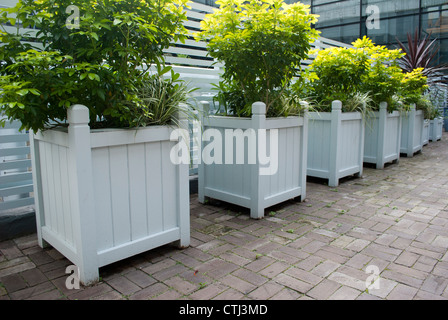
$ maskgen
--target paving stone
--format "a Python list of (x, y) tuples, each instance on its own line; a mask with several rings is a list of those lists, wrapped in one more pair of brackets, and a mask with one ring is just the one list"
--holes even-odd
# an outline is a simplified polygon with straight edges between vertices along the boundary
[(109, 280), (107, 282), (110, 286), (125, 296), (128, 296), (140, 290), (141, 288), (133, 282), (123, 276), (119, 276)]
[(314, 299), (321, 300), (325, 300), (329, 298), (337, 289), (341, 287), (341, 284), (332, 280), (324, 279), (324, 280), (307, 292), (306, 295)]
[(425, 280), (422, 285), (420, 289), (436, 295), (441, 295), (447, 287), (448, 283), (447, 275), (444, 277), (429, 275)]
[(414, 253), (405, 251), (394, 261), (394, 263), (406, 266), (408, 267), (412, 267), (416, 262), (419, 258), (420, 256)]
[(44, 282), (44, 283), (31, 287), (26, 288), (21, 290), (19, 290), (10, 294), (11, 299), (16, 300), (24, 300), (51, 290), (55, 289), (55, 287), (52, 283), (48, 282)]
[(247, 294), (252, 291), (256, 289), (258, 286), (248, 282), (233, 275), (229, 274), (224, 277), (224, 278), (220, 279), (220, 282), (227, 286), (236, 290), (244, 294)]
[(48, 281), (48, 279), (40, 270), (36, 268), (37, 269), (32, 269), (25, 271), (21, 273), (22, 278), (24, 279), (29, 286), (33, 286), (39, 284), (43, 282)]
[(159, 282), (152, 285), (141, 290), (136, 292), (129, 297), (128, 296), (129, 300), (148, 300), (153, 298), (169, 290), (169, 287), (162, 283), (159, 283)]
[(274, 296), (276, 294), (283, 290), (284, 286), (272, 281), (266, 283), (254, 290), (248, 294), (248, 297), (255, 300), (267, 300)]
[(257, 286), (260, 286), (268, 281), (269, 280), (265, 277), (244, 268), (240, 268), (233, 272), (232, 275), (233, 275), (248, 282)]
[(27, 299), (28, 300), (67, 300), (67, 298), (63, 296), (63, 294), (58, 290), (55, 289), (53, 290), (36, 295), (33, 296)]
[(312, 273), (320, 277), (326, 277), (341, 266), (339, 263), (327, 260), (325, 261), (324, 261), (311, 270)]
[(304, 281), (313, 285), (313, 286), (316, 285), (323, 280), (323, 278), (314, 274), (310, 272), (305, 271), (299, 268), (295, 268), (293, 267), (284, 272), (284, 273), (302, 281)]
[(25, 280), (20, 275), (16, 274), (11, 274), (13, 275), (9, 275), (2, 278), (0, 278), (0, 282), (9, 293), (12, 293), (17, 291), (28, 287), (28, 286)]
[(215, 283), (216, 284), (211, 284), (195, 292), (188, 296), (190, 299), (197, 300), (208, 300), (212, 299), (220, 294), (227, 289), (229, 288), (221, 284)]
[(280, 284), (296, 291), (304, 294), (314, 287), (313, 286), (313, 285), (297, 279), (285, 274), (280, 274), (273, 279), (273, 280)]
[(282, 300), (284, 301), (295, 300), (301, 297), (302, 295), (299, 293), (295, 291), (288, 288), (283, 288), (282, 290), (270, 298), (270, 300)]
[(411, 300), (414, 298), (418, 291), (418, 289), (402, 284), (398, 283), (396, 287), (392, 289), (392, 290), (387, 297), (388, 300)]
[(291, 266), (283, 262), (277, 261), (267, 267), (259, 271), (260, 274), (266, 277), (271, 279), (273, 278), (280, 273), (281, 273), (288, 269)]
[(156, 282), (157, 281), (146, 273), (140, 270), (135, 270), (125, 274), (125, 277), (137, 285), (141, 288), (144, 288)]
[(374, 282), (379, 286), (377, 287), (376, 288), (375, 284), (371, 287), (368, 288), (368, 292), (369, 294), (377, 296), (383, 299), (387, 297), (390, 293), (398, 284), (397, 282), (387, 279), (383, 278), (380, 277), (379, 279)]
[(330, 300), (354, 300), (359, 296), (363, 293), (362, 292), (358, 290), (349, 287), (343, 286), (342, 286), (327, 299)]

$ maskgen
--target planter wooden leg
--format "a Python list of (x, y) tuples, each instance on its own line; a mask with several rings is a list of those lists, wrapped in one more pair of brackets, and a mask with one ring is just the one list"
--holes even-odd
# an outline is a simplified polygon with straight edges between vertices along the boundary
[[(384, 163), (383, 161), (378, 161), (376, 164), (376, 169), (384, 169), (385, 164)], [(380, 158), (379, 160), (381, 160)]]
[(82, 266), (78, 266), (79, 268), (79, 279), (81, 284), (85, 286), (90, 286), (98, 282), (99, 282), (99, 270), (97, 266), (91, 265), (86, 265)]
[(331, 187), (338, 187), (339, 185), (339, 179), (336, 177), (331, 177), (328, 182), (328, 186)]
[(265, 218), (264, 217), (264, 208), (260, 208), (258, 207), (256, 208), (251, 208), (250, 211), (250, 217), (253, 219), (257, 219), (257, 220)]

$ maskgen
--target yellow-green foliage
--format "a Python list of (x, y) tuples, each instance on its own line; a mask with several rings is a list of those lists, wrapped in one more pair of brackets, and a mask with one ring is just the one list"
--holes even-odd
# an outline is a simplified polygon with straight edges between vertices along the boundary
[(384, 101), (388, 102), (390, 111), (399, 108), (399, 101), (406, 105), (417, 102), (427, 88), (426, 84), (427, 80), (420, 68), (408, 73), (403, 72), (397, 61), (405, 55), (400, 49), (396, 50), (389, 49), (384, 46), (375, 45), (370, 38), (365, 37), (352, 43), (353, 48), (329, 48), (318, 52), (317, 56), (310, 68), (310, 72), (314, 74), (313, 78), (309, 81), (311, 94), (323, 108), (329, 107), (332, 100), (340, 100), (344, 103), (352, 101), (360, 93), (369, 94), (374, 107), (378, 107), (380, 102)]
[(345, 101), (355, 93), (360, 90), (361, 83), (369, 68), (368, 57), (363, 51), (353, 48), (338, 48), (334, 47), (319, 51), (309, 70), (311, 78), (309, 82), (311, 87), (311, 93), (320, 105), (329, 106), (333, 100), (338, 100)]
[(287, 4), (280, 0), (220, 0), (215, 2), (221, 6), (212, 14), (207, 15), (201, 23), (201, 32), (197, 33), (196, 38), (208, 41), (207, 48), (210, 55), (225, 64), (223, 77), (230, 87), (236, 88), (243, 94), (246, 105), (258, 101), (264, 101), (269, 109), (274, 102), (279, 100), (279, 93), (288, 87), (293, 77), (301, 75), (296, 71), (300, 66), (301, 60), (307, 59), (311, 45), (316, 39), (319, 33), (310, 26), (317, 22), (317, 16), (310, 14), (310, 7), (299, 2), (292, 4)]

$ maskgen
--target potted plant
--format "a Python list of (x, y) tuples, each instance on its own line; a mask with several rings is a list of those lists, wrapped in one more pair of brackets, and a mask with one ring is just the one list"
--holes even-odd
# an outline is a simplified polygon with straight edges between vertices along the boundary
[(430, 120), (426, 118), (424, 119), (423, 128), (423, 143), (422, 141), (423, 146), (425, 146), (429, 144), (430, 139)]
[(328, 179), (328, 186), (337, 187), (340, 179), (352, 175), (362, 176), (363, 168), (365, 121), (371, 111), (371, 97), (366, 93), (360, 92), (360, 85), (368, 69), (368, 56), (362, 51), (355, 48), (329, 48), (319, 51), (309, 70), (309, 81), (307, 86), (296, 82), (294, 89), (298, 87), (302, 95), (307, 95), (314, 103), (312, 110), (309, 114), (307, 176)]
[[(175, 165), (170, 158), (170, 151), (183, 137), (170, 137), (177, 125), (185, 126), (183, 114), (189, 113), (185, 103), (189, 90), (173, 75), (168, 81), (161, 78), (170, 69), (163, 66), (163, 51), (171, 42), (185, 38), (183, 1), (171, 0), (148, 1), (128, 0), (108, 1), (78, 0), (46, 0), (42, 1), (22, 0), (13, 9), (1, 9), (0, 20), (17, 26), (17, 34), (1, 33), (2, 47), (0, 79), (3, 91), (0, 97), (0, 110), (10, 119), (20, 120), (24, 128), (30, 131), (38, 239), (41, 246), (49, 243), (78, 266), (80, 281), (87, 285), (98, 280), (100, 267), (167, 243), (176, 242), (182, 247), (189, 246), (189, 231), (188, 164)], [(22, 34), (21, 27), (32, 27), (38, 30), (35, 34)], [(158, 73), (150, 73), (148, 68), (158, 64)]]
[(443, 135), (443, 128), (444, 122), (443, 117), (440, 116), (440, 112), (438, 108), (433, 108), (435, 109), (433, 115), (430, 119), (429, 130), (429, 140), (432, 141), (440, 141)]
[(420, 68), (404, 74), (403, 76), (400, 95), (402, 101), (406, 107), (402, 110), (402, 122), (401, 145), (400, 152), (407, 155), (407, 157), (411, 157), (416, 153), (422, 151), (423, 145), (424, 121), (428, 106), (426, 103), (422, 103), (423, 95), (424, 91), (428, 88), (427, 83), (427, 77), (422, 74), (423, 69)]
[[(440, 46), (436, 44), (438, 39), (432, 39), (432, 33), (426, 35), (422, 38), (420, 38), (420, 34), (417, 29), (412, 36), (411, 32), (407, 34), (407, 46), (398, 40), (399, 47), (407, 54), (398, 61), (403, 71), (409, 73), (415, 70), (420, 70), (422, 75), (426, 78), (426, 83), (429, 94), (436, 93), (445, 85), (444, 73), (448, 70), (448, 64), (444, 63), (436, 65), (434, 62), (434, 58), (439, 54)], [(441, 131), (442, 121), (435, 116), (431, 115), (430, 117), (424, 119), (430, 119), (436, 126), (436, 134), (430, 138), (431, 141), (438, 140), (442, 136)], [(417, 110), (421, 104), (423, 112), (429, 107), (431, 109), (430, 105), (424, 101), (422, 104), (417, 103)], [(430, 135), (432, 130), (430, 126)], [(433, 112), (429, 111), (430, 115)]]
[(421, 97), (417, 103), (417, 107), (418, 105), (423, 110), (425, 119), (425, 124), (427, 121), (427, 132), (425, 132), (425, 139), (429, 141), (437, 141), (441, 139), (443, 134), (443, 128), (444, 122), (443, 115), (441, 110), (438, 106), (443, 100), (443, 95), (440, 95), (437, 89), (435, 91), (433, 87)]
[(374, 164), (377, 169), (382, 169), (386, 163), (393, 162), (398, 163), (400, 155), (401, 135), (401, 122), (400, 105), (395, 98), (401, 86), (402, 74), (401, 70), (398, 66), (397, 59), (403, 55), (400, 50), (390, 50), (383, 46), (375, 45), (369, 38), (365, 37), (357, 40), (353, 43), (354, 47), (362, 51), (369, 57), (368, 62), (368, 70), (366, 74), (363, 78), (360, 87), (360, 92), (369, 93), (373, 103), (373, 111), (366, 123), (365, 132), (364, 155), (364, 163)]
[[(296, 97), (289, 93), (290, 84), (294, 76), (300, 77), (300, 61), (307, 58), (311, 43), (317, 38), (318, 32), (310, 27), (317, 21), (316, 16), (310, 14), (309, 6), (299, 3), (289, 5), (280, 0), (252, 0), (247, 2), (236, 0), (216, 1), (220, 6), (213, 14), (207, 15), (201, 23), (201, 31), (197, 35), (197, 39), (208, 40), (207, 48), (211, 56), (224, 64), (223, 81), (219, 87), (218, 99), (221, 107), (218, 115), (209, 116), (206, 112), (202, 121), (203, 131), (201, 148), (203, 160), (199, 166), (198, 183), (199, 202), (204, 202), (206, 197), (213, 198), (250, 208), (250, 217), (257, 219), (264, 217), (265, 208), (298, 196), (303, 200), (306, 196), (307, 115)], [(214, 144), (220, 139), (230, 146), (223, 152)], [(240, 147), (233, 145), (234, 139)]]

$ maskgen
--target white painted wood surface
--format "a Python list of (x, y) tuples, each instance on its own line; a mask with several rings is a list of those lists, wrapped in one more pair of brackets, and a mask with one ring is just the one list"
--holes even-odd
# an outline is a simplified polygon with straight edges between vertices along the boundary
[(54, 130), (31, 134), (35, 186), (37, 203), (36, 208), (39, 242), (42, 247), (48, 242), (80, 268), (80, 280), (86, 284), (94, 282), (98, 279), (98, 268), (117, 261), (177, 240), (182, 248), (188, 246), (190, 241), (189, 208), (189, 181), (187, 164), (175, 165), (171, 162), (170, 155), (171, 148), (179, 141), (169, 141), (173, 127), (161, 126), (133, 129), (90, 130), (88, 123), (88, 110), (83, 106), (72, 106), (68, 113), (70, 125), (68, 131)]
[[(264, 217), (264, 212), (266, 208), (293, 198), (300, 197), (302, 201), (306, 198), (306, 161), (308, 118), (307, 112), (303, 117), (296, 117), (265, 119), (265, 105), (261, 103), (255, 103), (252, 109), (253, 113), (252, 118), (241, 118), (210, 116), (205, 116), (202, 121), (202, 132), (211, 129), (217, 130), (224, 138), (226, 129), (239, 129), (243, 130), (250, 129), (266, 129), (266, 141), (270, 141), (271, 129), (278, 129), (278, 145), (272, 148), (278, 147), (278, 171), (270, 175), (260, 175), (260, 168), (264, 167), (257, 161), (254, 165), (249, 163), (249, 142), (244, 143), (244, 164), (236, 164), (236, 142), (233, 146), (233, 165), (225, 161), (225, 150), (222, 151), (222, 164), (205, 164), (203, 160), (199, 165), (198, 184), (198, 199), (203, 204), (206, 198), (212, 198), (249, 208), (251, 218), (260, 219)], [(203, 141), (201, 136), (201, 153), (210, 142)], [(203, 102), (202, 106), (206, 111), (208, 107), (208, 102)], [(268, 142), (267, 148), (267, 155), (271, 153)], [(257, 105), (261, 109), (256, 111)]]
[(375, 164), (377, 169), (383, 169), (386, 163), (392, 162), (397, 163), (399, 162), (401, 141), (401, 126), (402, 124), (400, 112), (396, 111), (388, 114), (386, 101), (380, 104), (380, 110), (367, 119), (365, 130), (364, 159), (364, 163), (368, 163)]
[(32, 205), (34, 204), (32, 175), (31, 168), (31, 161), (29, 157), (30, 152), (29, 141), (29, 134), (25, 131), (20, 131), (21, 124), (17, 120), (11, 123), (7, 121), (4, 127), (0, 128), (0, 216), (3, 214), (11, 214), (10, 210)]
[(423, 146), (427, 145), (429, 144), (430, 132), (430, 121), (429, 119), (425, 119), (423, 125), (423, 143), (422, 141)]
[(441, 140), (443, 133), (443, 125), (444, 119), (441, 117), (435, 119), (430, 121), (429, 140), (432, 141), (436, 141)]
[(332, 187), (338, 186), (341, 178), (353, 175), (362, 176), (363, 168), (364, 138), (364, 122), (361, 113), (342, 113), (342, 104), (339, 100), (332, 103), (332, 112), (309, 112), (307, 175), (319, 178), (328, 179), (328, 185)]
[(423, 133), (424, 115), (422, 110), (416, 110), (416, 106), (414, 104), (410, 106), (410, 110), (402, 113), (402, 123), (401, 140), (401, 144), (400, 153), (404, 154), (408, 157), (413, 157), (415, 153), (422, 151), (423, 147)]

